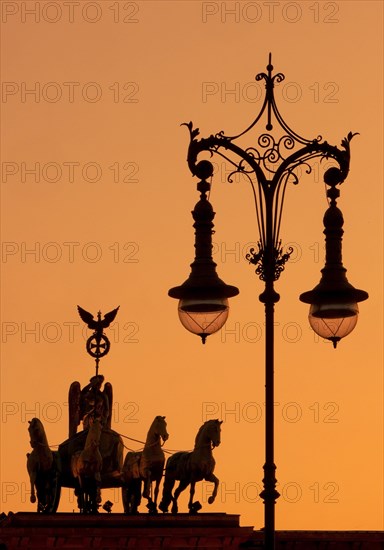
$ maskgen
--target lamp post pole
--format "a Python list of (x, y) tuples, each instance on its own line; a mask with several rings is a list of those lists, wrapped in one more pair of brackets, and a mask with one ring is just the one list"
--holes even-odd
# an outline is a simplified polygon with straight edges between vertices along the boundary
[(273, 292), (273, 283), (270, 285), (266, 282), (265, 311), (265, 419), (265, 454), (264, 475), (263, 481), (264, 489), (260, 495), (264, 502), (264, 510), (265, 548), (270, 549), (274, 549), (275, 528), (275, 507), (276, 499), (280, 496), (276, 489), (276, 467), (274, 461), (274, 305), (277, 300)]
[[(341, 142), (341, 149), (329, 144), (320, 137), (311, 140), (301, 137), (286, 124), (277, 107), (274, 95), (274, 85), (284, 80), (282, 73), (272, 74), (273, 68), (270, 55), (267, 72), (256, 75), (256, 81), (265, 80), (265, 98), (259, 114), (249, 127), (238, 135), (226, 136), (223, 131), (198, 140), (199, 132), (191, 122), (187, 124), (190, 134), (188, 164), (192, 174), (200, 179), (198, 186), (201, 196), (192, 213), (195, 221), (195, 259), (191, 266), (191, 274), (183, 284), (169, 290), (169, 296), (179, 299), (179, 317), (185, 328), (201, 337), (204, 344), (208, 335), (218, 331), (224, 324), (228, 315), (228, 298), (238, 294), (238, 288), (226, 284), (218, 277), (212, 256), (213, 210), (206, 195), (210, 188), (209, 180), (213, 174), (213, 165), (207, 160), (198, 160), (198, 155), (203, 152), (219, 155), (234, 168), (227, 178), (230, 183), (235, 173), (241, 173), (251, 185), (255, 206), (259, 234), (258, 249), (251, 249), (245, 258), (256, 267), (255, 272), (264, 283), (264, 290), (259, 297), (265, 308), (265, 457), (262, 498), (264, 502), (264, 549), (271, 550), (275, 549), (275, 504), (279, 494), (276, 489), (274, 454), (274, 308), (280, 297), (274, 286), (292, 252), (292, 247), (284, 251), (280, 238), (280, 228), (285, 194), (288, 184), (299, 184), (299, 169), (304, 168), (307, 173), (311, 172), (310, 161), (316, 158), (332, 160), (334, 164), (324, 172), (324, 182), (328, 187), (327, 196), (331, 203), (324, 217), (326, 241), (326, 262), (320, 282), (313, 290), (300, 295), (301, 301), (311, 304), (309, 319), (311, 326), (319, 335), (332, 341), (335, 347), (340, 339), (350, 333), (356, 324), (358, 312), (357, 302), (368, 299), (366, 291), (355, 289), (347, 280), (342, 262), (341, 245), (343, 221), (341, 211), (335, 206), (339, 192), (336, 186), (344, 181), (349, 171), (351, 131)], [(255, 145), (243, 149), (237, 141), (254, 128), (263, 116), (267, 116), (265, 131), (258, 135)], [(276, 120), (279, 133), (276, 137), (270, 133)]]

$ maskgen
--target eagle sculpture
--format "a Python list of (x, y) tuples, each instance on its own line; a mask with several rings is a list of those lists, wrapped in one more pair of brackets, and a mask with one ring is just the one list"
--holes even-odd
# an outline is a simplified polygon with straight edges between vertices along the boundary
[(79, 314), (81, 318), (88, 327), (98, 334), (102, 333), (104, 329), (108, 327), (112, 323), (116, 316), (120, 306), (106, 314), (104, 316), (103, 320), (101, 320), (101, 312), (99, 311), (97, 315), (97, 320), (95, 320), (93, 315), (85, 310), (79, 306), (77, 306)]

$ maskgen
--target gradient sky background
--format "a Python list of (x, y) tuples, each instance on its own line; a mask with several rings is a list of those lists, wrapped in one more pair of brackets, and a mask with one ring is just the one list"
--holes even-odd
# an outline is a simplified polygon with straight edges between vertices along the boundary
[[(116, 322), (108, 332), (112, 346), (99, 371), (114, 385), (114, 430), (143, 440), (155, 415), (167, 415), (169, 434), (168, 449), (191, 449), (199, 425), (209, 418), (222, 418), (222, 445), (214, 451), (221, 486), (215, 505), (207, 505), (208, 483), (196, 490), (204, 511), (240, 513), (242, 525), (263, 526), (263, 504), (259, 497), (264, 457), (264, 310), (258, 298), (263, 286), (243, 257), (258, 237), (250, 187), (243, 182), (225, 183), (225, 167), (219, 162), (210, 198), (216, 213), (214, 243), (219, 276), (240, 288), (240, 295), (232, 300), (227, 326), (204, 345), (179, 325), (176, 302), (166, 292), (186, 279), (194, 253), (191, 211), (199, 198), (185, 160), (190, 136), (180, 123), (192, 120), (204, 137), (222, 130), (232, 136), (246, 128), (259, 112), (263, 90), (253, 78), (265, 69), (271, 50), (275, 69), (287, 78), (275, 89), (280, 112), (293, 129), (308, 139), (320, 135), (337, 147), (350, 130), (361, 133), (352, 140), (351, 172), (341, 189), (339, 205), (345, 215), (343, 257), (350, 283), (369, 292), (369, 300), (361, 304), (357, 329), (334, 350), (330, 343), (319, 340), (308, 327), (307, 306), (297, 300), (300, 293), (317, 285), (324, 259), (322, 217), (327, 205), (319, 167), (287, 191), (281, 238), (295, 251), (276, 287), (282, 298), (276, 308), (276, 457), (279, 498), (276, 510), (277, 529), (383, 529), (382, 280), (382, 98), (383, 4), (378, 1), (296, 2), (104, 1), (92, 2), (2, 2), (2, 215), (1, 485), (1, 511), (31, 511), (25, 453), (30, 451), (27, 420), (40, 416), (52, 447), (68, 438), (67, 394), (73, 379), (85, 385), (94, 373), (94, 362), (85, 352), (86, 333), (76, 310), (76, 304), (95, 314), (121, 306)], [(59, 511), (76, 509), (71, 492), (64, 488)], [(103, 500), (113, 500), (115, 512), (123, 509), (119, 492), (103, 491)], [(181, 501), (181, 511), (186, 511), (187, 493)]]

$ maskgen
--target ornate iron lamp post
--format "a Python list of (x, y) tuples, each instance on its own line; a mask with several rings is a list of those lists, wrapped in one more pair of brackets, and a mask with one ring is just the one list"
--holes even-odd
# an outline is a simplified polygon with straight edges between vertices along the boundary
[[(356, 324), (358, 313), (357, 303), (368, 298), (366, 291), (356, 289), (347, 281), (346, 270), (343, 266), (341, 249), (343, 217), (336, 204), (339, 193), (337, 186), (346, 179), (349, 169), (351, 132), (341, 143), (341, 149), (329, 144), (320, 137), (311, 140), (301, 137), (285, 123), (276, 105), (274, 94), (274, 85), (283, 81), (284, 75), (280, 73), (272, 75), (271, 55), (266, 72), (256, 75), (256, 81), (265, 81), (266, 93), (260, 113), (248, 128), (236, 136), (226, 136), (223, 131), (202, 139), (198, 139), (199, 131), (189, 122), (190, 140), (188, 155), (188, 164), (192, 174), (200, 179), (197, 188), (201, 195), (192, 214), (195, 221), (195, 257), (189, 278), (181, 285), (169, 290), (169, 296), (179, 299), (179, 316), (182, 323), (188, 330), (202, 337), (203, 344), (207, 336), (219, 330), (224, 324), (228, 315), (228, 298), (238, 294), (238, 288), (226, 284), (218, 277), (212, 257), (213, 209), (207, 198), (214, 166), (207, 160), (198, 160), (198, 155), (203, 152), (220, 155), (234, 167), (227, 181), (236, 173), (241, 173), (249, 180), (253, 191), (259, 235), (258, 250), (251, 249), (246, 256), (247, 260), (256, 266), (256, 273), (266, 286), (258, 298), (264, 303), (266, 332), (265, 345), (265, 400), (266, 404), (264, 486), (262, 493), (265, 511), (265, 548), (273, 550), (275, 546), (275, 504), (277, 497), (274, 457), (274, 307), (280, 298), (274, 287), (293, 249), (284, 250), (279, 236), (286, 187), (290, 183), (297, 184), (299, 180), (298, 169), (303, 166), (307, 173), (311, 172), (309, 161), (315, 158), (332, 159), (336, 164), (324, 172), (329, 207), (324, 216), (326, 243), (326, 262), (320, 283), (311, 291), (302, 293), (299, 300), (311, 304), (309, 318), (311, 326), (319, 335), (332, 341), (335, 348), (340, 339), (350, 333)], [(257, 145), (242, 149), (237, 141), (257, 125), (264, 114), (266, 118), (266, 130), (257, 136)], [(273, 129), (273, 118), (277, 120), (276, 137), (269, 133)]]

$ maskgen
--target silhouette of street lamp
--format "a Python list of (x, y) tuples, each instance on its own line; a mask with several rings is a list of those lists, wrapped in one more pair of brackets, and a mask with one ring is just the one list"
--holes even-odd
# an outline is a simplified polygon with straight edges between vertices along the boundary
[(311, 304), (309, 315), (309, 321), (312, 328), (316, 333), (325, 339), (332, 341), (334, 349), (341, 339), (349, 334), (356, 326), (359, 311), (357, 303), (368, 298), (368, 294), (364, 290), (355, 289), (348, 281), (346, 277), (346, 271), (342, 263), (342, 247), (341, 243), (343, 232), (342, 226), (344, 222), (342, 212), (336, 205), (336, 200), (340, 193), (336, 187), (338, 174), (334, 172), (335, 180), (332, 179), (332, 171), (325, 179), (328, 186), (327, 195), (330, 200), (330, 204), (324, 216), (324, 233), (326, 237), (326, 262), (324, 267), (321, 271), (322, 275), (320, 282), (313, 290), (302, 293), (299, 298), (302, 302)]
[[(224, 283), (218, 276), (216, 270), (216, 264), (212, 258), (212, 233), (214, 213), (211, 204), (207, 199), (206, 194), (210, 186), (204, 179), (198, 183), (198, 189), (201, 193), (200, 201), (196, 204), (192, 214), (195, 221), (195, 242), (196, 256), (194, 261), (191, 265), (191, 273), (188, 279), (180, 286), (169, 290), (169, 296), (180, 299), (178, 309), (180, 321), (187, 330), (200, 336), (204, 344), (207, 336), (221, 329), (227, 320), (229, 308), (228, 303), (228, 298), (237, 295), (240, 291), (235, 287)], [(209, 162), (201, 161), (197, 171), (201, 177), (212, 175), (212, 166)]]
[[(195, 234), (195, 256), (188, 279), (181, 285), (170, 289), (168, 295), (179, 300), (178, 310), (180, 321), (187, 330), (200, 336), (204, 344), (207, 336), (221, 329), (228, 317), (228, 299), (240, 293), (237, 288), (226, 284), (218, 277), (212, 255), (212, 241), (214, 212), (207, 196), (213, 171), (213, 164), (207, 160), (198, 160), (198, 155), (203, 152), (219, 155), (231, 164), (233, 169), (228, 178), (229, 183), (236, 172), (244, 175), (251, 185), (254, 198), (259, 235), (257, 250), (251, 248), (245, 259), (256, 266), (256, 273), (266, 286), (258, 298), (265, 305), (265, 398), (266, 402), (264, 488), (260, 495), (264, 500), (265, 522), (264, 529), (265, 549), (275, 549), (275, 501), (280, 496), (276, 489), (274, 454), (274, 306), (280, 299), (273, 285), (284, 269), (293, 249), (283, 250), (279, 234), (287, 183), (299, 184), (298, 169), (304, 167), (307, 174), (311, 172), (309, 161), (315, 158), (332, 160), (336, 165), (327, 169), (324, 174), (329, 206), (324, 216), (324, 229), (326, 249), (326, 261), (319, 284), (313, 290), (300, 294), (300, 301), (310, 304), (309, 321), (312, 329), (322, 337), (331, 341), (335, 347), (341, 338), (349, 334), (356, 325), (358, 313), (357, 303), (368, 298), (366, 291), (356, 289), (348, 282), (342, 260), (343, 215), (335, 203), (340, 193), (337, 186), (345, 180), (349, 171), (351, 131), (341, 142), (342, 149), (330, 145), (320, 137), (310, 140), (301, 137), (286, 124), (279, 112), (274, 97), (274, 85), (285, 80), (282, 73), (272, 75), (271, 54), (266, 73), (258, 73), (256, 81), (264, 80), (266, 89), (265, 98), (259, 114), (249, 127), (239, 134), (229, 137), (222, 132), (198, 140), (199, 130), (193, 128), (192, 122), (185, 124), (191, 133), (187, 161), (192, 174), (200, 179), (197, 188), (201, 196), (193, 211)], [(266, 132), (259, 134), (256, 145), (244, 149), (235, 142), (256, 126), (264, 113), (267, 117)], [(271, 135), (273, 115), (277, 122), (280, 134), (275, 137)]]

